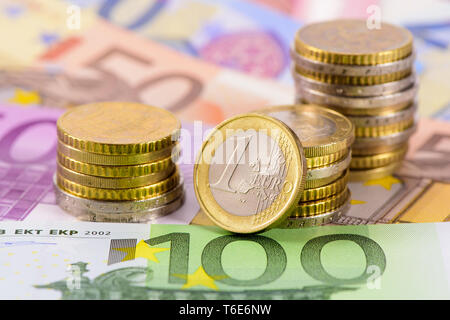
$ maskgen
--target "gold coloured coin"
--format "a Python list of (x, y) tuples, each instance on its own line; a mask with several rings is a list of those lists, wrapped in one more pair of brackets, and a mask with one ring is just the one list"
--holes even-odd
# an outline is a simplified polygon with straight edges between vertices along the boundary
[(318, 226), (334, 222), (342, 216), (350, 209), (350, 205), (351, 195), (349, 195), (348, 200), (340, 207), (332, 211), (326, 213), (313, 216), (303, 217), (289, 217), (281, 228), (294, 228), (311, 227)]
[(399, 81), (411, 75), (412, 73), (412, 69), (408, 69), (394, 72), (392, 73), (379, 75), (365, 76), (357, 76), (337, 75), (314, 71), (309, 70), (296, 66), (295, 71), (300, 75), (314, 80), (333, 85), (343, 85), (366, 86), (370, 86), (384, 84), (396, 81)]
[(107, 155), (87, 152), (78, 150), (67, 145), (58, 140), (58, 145), (57, 147), (58, 153), (62, 154), (67, 157), (77, 161), (90, 164), (110, 166), (137, 165), (158, 161), (172, 156), (176, 159), (181, 151), (178, 143), (166, 148), (153, 152), (131, 155)]
[(380, 154), (365, 156), (353, 156), (350, 165), (350, 169), (368, 169), (386, 166), (388, 164), (401, 161), (405, 156), (408, 149), (408, 145), (406, 144), (400, 148), (394, 151)]
[(413, 126), (415, 121), (414, 116), (409, 119), (406, 119), (392, 124), (380, 126), (372, 127), (355, 127), (355, 136), (359, 138), (360, 137), (364, 138), (367, 137), (373, 137), (386, 136), (401, 132)]
[(58, 161), (57, 166), (57, 173), (62, 177), (74, 183), (93, 188), (110, 189), (125, 189), (141, 187), (151, 185), (163, 180), (169, 176), (174, 172), (173, 168), (170, 170), (165, 170), (142, 176), (113, 178), (101, 177), (83, 174), (71, 170), (63, 166)]
[(168, 171), (172, 172), (175, 165), (176, 158), (172, 157), (165, 158), (157, 161), (138, 165), (133, 165), (129, 166), (125, 165), (119, 166), (112, 166), (98, 165), (81, 162), (70, 158), (58, 152), (57, 157), (60, 164), (64, 167), (76, 172), (88, 175), (100, 177), (113, 178), (132, 177), (143, 176), (160, 172)]
[(81, 151), (109, 155), (130, 155), (146, 153), (160, 150), (172, 146), (179, 137), (181, 125), (178, 119), (171, 113), (163, 109), (137, 103), (123, 102), (100, 102), (80, 106), (70, 109), (57, 120), (57, 131), (58, 137), (63, 143)]
[[(315, 105), (289, 105), (285, 106), (278, 106), (259, 111), (282, 121), (286, 124), (296, 133), (300, 140), (307, 158), (314, 157), (318, 157), (341, 152), (351, 146), (354, 140), (354, 126), (346, 117), (335, 111)], [(328, 162), (324, 158), (321, 162)]]
[(349, 166), (351, 161), (352, 156), (351, 155), (351, 151), (349, 151), (346, 157), (343, 159), (339, 161), (326, 166), (309, 169), (307, 173), (307, 181), (322, 179), (327, 178), (336, 174), (339, 174), (346, 170)]
[(399, 161), (392, 163), (385, 166), (372, 169), (363, 170), (351, 170), (350, 172), (349, 181), (366, 181), (370, 180), (379, 179), (393, 174), (401, 165), (403, 161)]
[(400, 148), (406, 143), (407, 143), (407, 140), (403, 142), (398, 143), (400, 144), (388, 145), (381, 145), (373, 147), (367, 148), (362, 147), (360, 148), (352, 148), (352, 157), (359, 156), (365, 156), (378, 154), (390, 152), (394, 151)]
[(308, 169), (313, 169), (315, 168), (329, 165), (341, 160), (345, 157), (346, 157), (348, 153), (348, 149), (343, 149), (343, 150), (333, 153), (321, 156), (314, 157), (310, 157), (306, 158), (307, 165)]
[(180, 175), (178, 169), (176, 169), (173, 174), (164, 180), (154, 184), (137, 188), (123, 189), (108, 189), (88, 187), (70, 181), (58, 174), (57, 177), (57, 184), (60, 188), (69, 193), (76, 196), (93, 200), (118, 201), (142, 200), (156, 197), (169, 191), (176, 187), (179, 183), (180, 179)]
[(305, 189), (300, 200), (302, 202), (309, 201), (313, 201), (329, 197), (341, 192), (346, 188), (348, 181), (349, 170), (347, 169), (338, 179), (331, 183), (327, 185), (321, 187), (309, 189)]
[(251, 233), (274, 227), (287, 217), (294, 209), (302, 194), (307, 169), (305, 158), (301, 144), (296, 134), (284, 123), (274, 118), (261, 114), (251, 113), (241, 115), (228, 119), (217, 126), (203, 144), (194, 167), (194, 189), (200, 206), (207, 216), (217, 225), (229, 231), (241, 233)]
[(333, 196), (323, 199), (317, 201), (303, 202), (298, 205), (295, 210), (289, 217), (303, 217), (314, 216), (325, 213), (333, 211), (345, 204), (348, 200), (350, 196), (350, 193), (347, 187), (345, 190)]
[(306, 58), (332, 64), (367, 65), (374, 65), (388, 63), (406, 58), (412, 53), (413, 39), (412, 35), (407, 29), (386, 23), (382, 23), (380, 28), (368, 29), (366, 20), (350, 19), (343, 19), (311, 24), (304, 26), (296, 33), (295, 40), (295, 48), (298, 53)]
[(321, 187), (327, 185), (331, 183), (337, 179), (341, 176), (343, 171), (339, 172), (337, 172), (326, 177), (310, 180), (306, 180), (305, 186), (304, 189), (311, 189)]

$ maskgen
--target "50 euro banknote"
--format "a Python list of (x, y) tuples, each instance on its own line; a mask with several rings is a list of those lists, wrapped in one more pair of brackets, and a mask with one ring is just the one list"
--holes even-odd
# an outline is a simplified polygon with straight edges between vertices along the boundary
[(450, 223), (355, 226), (329, 226), (295, 230), (274, 229), (257, 235), (237, 235), (212, 227), (201, 226), (91, 223), (47, 223), (1, 222), (0, 230), (0, 297), (4, 299), (448, 299), (450, 295), (449, 287), (450, 265)]

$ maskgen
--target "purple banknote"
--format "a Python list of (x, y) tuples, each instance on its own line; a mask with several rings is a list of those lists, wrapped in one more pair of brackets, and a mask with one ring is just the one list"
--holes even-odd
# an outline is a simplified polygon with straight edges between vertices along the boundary
[(55, 170), (56, 142), (56, 122), (58, 118), (64, 111), (55, 109), (39, 108), (24, 108), (1, 105), (0, 110), (0, 220), (24, 220), (34, 207), (40, 203), (54, 203), (54, 198), (52, 190), (52, 178)]

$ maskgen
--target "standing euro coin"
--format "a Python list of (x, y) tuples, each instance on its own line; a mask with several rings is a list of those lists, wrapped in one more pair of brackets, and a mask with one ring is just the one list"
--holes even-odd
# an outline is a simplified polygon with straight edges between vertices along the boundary
[(227, 120), (218, 125), (203, 144), (194, 167), (194, 186), (196, 195), (201, 207), (206, 214), (214, 223), (227, 230), (240, 233), (253, 233), (282, 224), (294, 210), (302, 195), (307, 173), (306, 161), (302, 146), (298, 137), (286, 124), (272, 117), (256, 113), (240, 115)]

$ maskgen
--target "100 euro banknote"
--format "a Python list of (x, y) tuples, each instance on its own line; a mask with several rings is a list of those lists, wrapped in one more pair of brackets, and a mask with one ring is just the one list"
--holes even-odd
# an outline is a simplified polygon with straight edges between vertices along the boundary
[(274, 229), (258, 235), (244, 235), (231, 234), (215, 227), (170, 225), (118, 224), (76, 222), (72, 223), (51, 223), (1, 222), (0, 230), (0, 297), (14, 299), (393, 299), (448, 299), (450, 295), (448, 278), (450, 274), (450, 223), (355, 226), (331, 226), (292, 230)]

